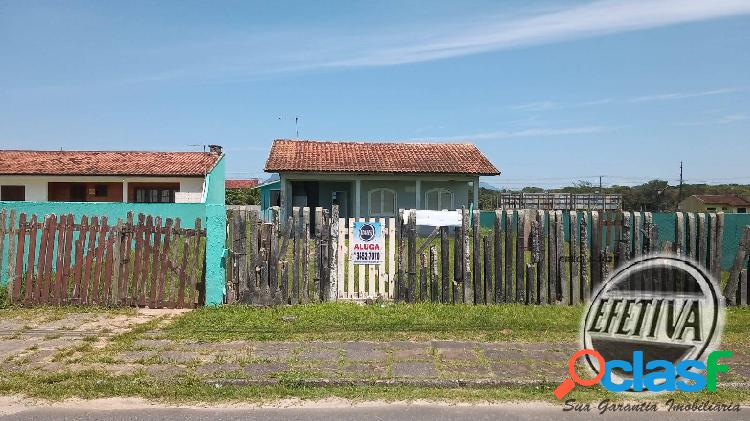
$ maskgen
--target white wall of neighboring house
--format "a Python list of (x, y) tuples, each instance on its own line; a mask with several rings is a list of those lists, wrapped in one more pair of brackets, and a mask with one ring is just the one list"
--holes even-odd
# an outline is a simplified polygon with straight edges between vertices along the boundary
[(123, 200), (127, 202), (127, 183), (136, 182), (141, 183), (145, 182), (164, 183), (175, 183), (179, 182), (181, 192), (202, 194), (205, 187), (204, 178), (200, 177), (133, 177), (111, 176), (32, 176), (28, 175), (20, 176), (16, 176), (0, 175), (0, 186), (5, 185), (21, 185), (25, 186), (25, 195), (26, 201), (34, 201), (43, 202), (48, 201), (48, 190), (47, 183), (52, 182), (123, 182)]

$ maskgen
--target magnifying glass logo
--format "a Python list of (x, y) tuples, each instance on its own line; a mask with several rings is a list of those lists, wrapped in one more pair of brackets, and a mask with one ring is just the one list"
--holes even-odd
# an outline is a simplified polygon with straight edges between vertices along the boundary
[[(576, 384), (587, 387), (592, 386), (600, 382), (604, 374), (605, 361), (602, 355), (594, 349), (582, 349), (573, 354), (568, 361), (568, 371), (569, 377), (564, 380), (552, 393), (560, 400), (571, 391), (572, 391)], [(597, 375), (591, 379), (581, 379), (575, 370), (575, 365), (578, 359), (586, 355), (590, 355), (598, 360), (600, 369)]]

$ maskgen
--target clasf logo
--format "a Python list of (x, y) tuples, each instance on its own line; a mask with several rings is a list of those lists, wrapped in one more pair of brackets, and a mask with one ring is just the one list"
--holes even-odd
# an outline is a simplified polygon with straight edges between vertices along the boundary
[[(569, 377), (558, 386), (553, 392), (557, 399), (561, 400), (574, 388), (576, 384), (588, 387), (599, 383), (606, 389), (613, 392), (636, 391), (672, 391), (697, 392), (702, 390), (715, 391), (718, 372), (729, 372), (729, 367), (725, 364), (720, 364), (718, 360), (731, 358), (733, 352), (726, 350), (719, 350), (711, 352), (708, 356), (706, 363), (696, 360), (683, 360), (676, 365), (669, 361), (663, 360), (652, 360), (644, 364), (643, 351), (634, 351), (631, 361), (617, 360), (605, 361), (598, 351), (591, 349), (583, 349), (572, 355), (568, 362)], [(583, 356), (590, 356), (596, 359), (604, 369), (590, 379), (581, 379), (575, 370), (576, 361)], [(619, 383), (613, 381), (612, 371), (616, 369), (632, 374), (632, 378), (623, 380)]]
[[(598, 383), (608, 390), (616, 392), (673, 391), (695, 392), (706, 389), (710, 391), (716, 390), (716, 374), (730, 369), (719, 360), (731, 358), (731, 351), (717, 350), (724, 321), (724, 304), (716, 283), (701, 265), (682, 256), (662, 255), (649, 255), (627, 262), (615, 271), (593, 294), (581, 324), (581, 350), (572, 355), (568, 362), (569, 377), (554, 390), (555, 396), (560, 400), (577, 385), (592, 386)], [(584, 380), (575, 372), (575, 365), (580, 358), (595, 376)]]

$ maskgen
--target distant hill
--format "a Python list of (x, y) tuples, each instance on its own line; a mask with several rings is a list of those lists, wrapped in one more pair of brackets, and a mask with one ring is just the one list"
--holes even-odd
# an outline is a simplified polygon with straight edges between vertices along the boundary
[(503, 190), (503, 189), (499, 187), (486, 182), (480, 182), (480, 188), (483, 188), (488, 190), (499, 191)]

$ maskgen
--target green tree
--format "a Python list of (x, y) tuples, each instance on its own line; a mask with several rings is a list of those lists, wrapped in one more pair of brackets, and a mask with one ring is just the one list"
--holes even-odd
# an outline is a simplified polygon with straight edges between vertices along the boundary
[(260, 193), (259, 189), (241, 188), (243, 189), (230, 189), (226, 190), (226, 204), (231, 205), (256, 205), (260, 203)]

